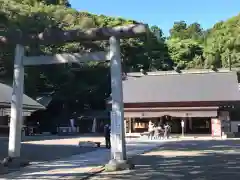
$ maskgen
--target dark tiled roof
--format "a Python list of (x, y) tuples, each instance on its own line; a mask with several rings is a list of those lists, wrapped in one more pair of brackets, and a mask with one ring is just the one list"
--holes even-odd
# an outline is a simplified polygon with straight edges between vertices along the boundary
[[(12, 89), (13, 88), (5, 84), (0, 83), (0, 106), (8, 107), (12, 106), (11, 105)], [(27, 96), (24, 93), (23, 100), (23, 108), (26, 109), (44, 109), (44, 106), (43, 106), (31, 98)]]
[(109, 116), (110, 115), (108, 110), (101, 110), (103, 111), (99, 110), (100, 111), (94, 110), (96, 111), (92, 110), (88, 110), (90, 111), (86, 111), (80, 114), (79, 113), (79, 118), (87, 117), (88, 118), (108, 118)]
[(53, 96), (40, 96), (36, 98), (36, 100), (37, 102), (45, 107), (47, 107), (51, 102), (53, 98), (51, 97)]
[(233, 101), (240, 100), (240, 94), (238, 88), (238, 83), (237, 76), (236, 72), (214, 72), (216, 73), (184, 74), (155, 75), (149, 75), (138, 77), (128, 77), (127, 80), (123, 81), (123, 95), (125, 103), (148, 102), (178, 102), (201, 101)]

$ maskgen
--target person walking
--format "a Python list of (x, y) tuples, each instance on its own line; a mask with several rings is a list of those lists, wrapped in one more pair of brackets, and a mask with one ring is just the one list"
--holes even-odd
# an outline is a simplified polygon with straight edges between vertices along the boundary
[(164, 131), (164, 130), (160, 124), (159, 124), (157, 128), (158, 130), (158, 139), (163, 139)]
[(154, 135), (154, 125), (150, 119), (148, 127), (149, 139), (152, 140)]
[(170, 127), (168, 123), (167, 122), (164, 126), (164, 139), (168, 139), (170, 134)]
[(110, 126), (111, 125), (107, 124), (104, 126), (104, 130), (105, 142), (106, 148), (110, 149), (111, 147), (111, 142), (110, 137), (111, 131)]

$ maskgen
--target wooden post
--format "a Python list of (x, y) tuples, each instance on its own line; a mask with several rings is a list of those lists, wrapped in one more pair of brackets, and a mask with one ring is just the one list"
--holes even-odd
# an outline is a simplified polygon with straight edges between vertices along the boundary
[(133, 131), (131, 132), (135, 133), (135, 118), (132, 118), (132, 122), (131, 126), (132, 124), (132, 129)]
[(21, 143), (22, 122), (22, 105), (23, 97), (24, 77), (24, 68), (22, 60), (23, 60), (24, 52), (24, 47), (21, 45), (16, 45), (15, 53), (14, 66), (13, 84), (13, 88), (11, 106), (10, 131), (9, 129), (9, 140), (8, 155), (11, 157), (20, 157)]
[(192, 122), (192, 117), (188, 117), (189, 124), (189, 128), (192, 132), (193, 129)]
[(129, 121), (129, 133), (132, 133), (132, 118), (130, 116)]
[(232, 69), (232, 66), (231, 53), (229, 53), (229, 71), (233, 70)]
[(185, 126), (184, 124), (184, 131), (186, 134), (187, 130), (187, 125), (189, 117), (185, 117), (184, 122)]
[(126, 135), (128, 132), (129, 134), (129, 118), (124, 118), (124, 125)]

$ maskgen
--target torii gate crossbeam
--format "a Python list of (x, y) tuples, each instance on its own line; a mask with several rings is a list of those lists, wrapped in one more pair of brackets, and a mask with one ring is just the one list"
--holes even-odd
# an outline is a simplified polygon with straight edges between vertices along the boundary
[(85, 63), (89, 61), (110, 61), (108, 53), (104, 52), (105, 51), (102, 51), (98, 52), (93, 52), (81, 54), (82, 53), (71, 53), (73, 54), (68, 53), (56, 54), (52, 56), (48, 56), (44, 55), (40, 56), (29, 56), (28, 58), (26, 55), (23, 59), (23, 65), (26, 66), (46, 65), (53, 64), (72, 63), (77, 63), (75, 64), (84, 63)]

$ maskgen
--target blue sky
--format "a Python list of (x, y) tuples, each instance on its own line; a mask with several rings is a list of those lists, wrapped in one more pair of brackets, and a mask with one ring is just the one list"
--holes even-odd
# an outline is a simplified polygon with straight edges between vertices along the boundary
[(70, 0), (72, 7), (76, 9), (81, 11), (85, 11), (96, 14), (103, 14), (109, 16), (117, 17), (121, 17), (129, 19), (133, 19), (139, 21), (152, 25), (156, 25), (160, 27), (163, 31), (165, 35), (168, 35), (169, 30), (172, 26), (175, 21), (184, 20), (188, 23), (197, 22), (201, 24), (204, 29), (209, 28), (217, 22), (221, 20), (225, 20), (240, 13), (240, 0), (178, 0), (113, 0)]

